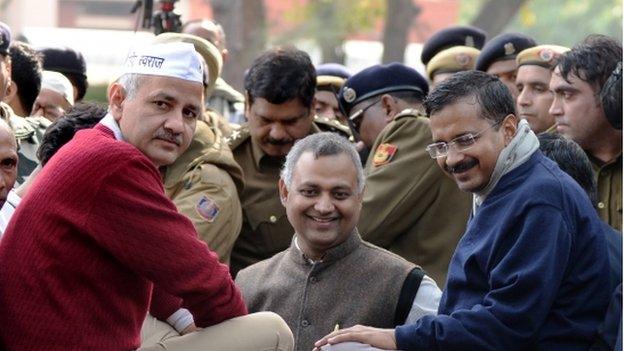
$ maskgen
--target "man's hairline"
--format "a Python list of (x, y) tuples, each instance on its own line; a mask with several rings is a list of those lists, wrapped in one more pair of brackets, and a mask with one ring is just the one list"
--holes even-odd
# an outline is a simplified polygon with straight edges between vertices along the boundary
[(314, 160), (318, 160), (322, 157), (337, 157), (341, 155), (344, 155), (348, 157), (355, 171), (355, 176), (356, 186), (355, 190), (358, 195), (363, 195), (365, 188), (365, 177), (363, 180), (364, 182), (361, 187), (362, 188), (361, 192), (358, 178), (358, 167), (353, 160), (350, 154), (344, 150), (339, 150), (336, 154), (315, 155), (313, 150), (309, 149), (300, 153), (298, 157), (292, 167), (292, 172), (290, 176), (290, 185), (283, 177), (280, 172), (280, 180), (282, 180), (287, 190), (291, 191), (292, 181), (294, 179), (295, 171), (300, 161), (303, 156), (309, 153), (314, 157)]

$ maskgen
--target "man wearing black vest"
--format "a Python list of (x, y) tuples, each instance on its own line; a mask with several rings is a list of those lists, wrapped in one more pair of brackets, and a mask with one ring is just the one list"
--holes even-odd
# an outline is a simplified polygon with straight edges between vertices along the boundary
[(421, 268), (388, 251), (363, 241), (356, 227), (361, 210), (364, 185), (364, 175), (358, 153), (347, 139), (332, 133), (317, 133), (298, 141), (288, 154), (279, 181), (280, 200), (286, 209), (287, 216), (295, 231), (290, 247), (269, 259), (255, 264), (239, 272), (236, 279), (250, 311), (272, 311), (283, 317), (295, 335), (295, 350), (311, 350), (316, 340), (334, 329), (363, 324), (389, 328), (413, 322), (425, 315), (436, 313), (441, 293), (433, 280), (424, 274)]

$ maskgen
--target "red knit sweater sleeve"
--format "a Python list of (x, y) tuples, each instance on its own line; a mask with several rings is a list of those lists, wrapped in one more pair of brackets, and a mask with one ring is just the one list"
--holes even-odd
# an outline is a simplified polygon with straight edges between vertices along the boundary
[[(128, 157), (126, 153), (117, 163), (115, 168), (101, 183), (86, 217), (85, 225), (100, 245), (110, 251), (112, 256), (151, 281), (169, 294), (179, 297), (184, 301), (183, 306), (190, 310), (194, 317), (197, 326), (204, 327), (248, 313), (239, 290), (232, 280), (227, 266), (219, 263), (217, 255), (209, 250), (205, 243), (200, 241), (192, 224), (187, 218), (177, 212), (175, 206), (164, 194), (159, 174), (149, 160), (141, 155)], [(162, 306), (162, 314), (173, 313), (178, 306), (177, 300), (170, 298), (164, 298), (168, 303)]]

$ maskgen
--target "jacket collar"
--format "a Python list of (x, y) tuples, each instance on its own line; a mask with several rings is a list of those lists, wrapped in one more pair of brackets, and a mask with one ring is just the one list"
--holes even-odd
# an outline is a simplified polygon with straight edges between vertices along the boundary
[(293, 237), (289, 251), (290, 258), (297, 263), (303, 265), (319, 265), (328, 266), (341, 259), (347, 256), (358, 248), (362, 242), (361, 237), (357, 229), (355, 229), (344, 242), (326, 251), (322, 259), (317, 261), (312, 260), (305, 256), (305, 255), (298, 245), (298, 236), (296, 233)]

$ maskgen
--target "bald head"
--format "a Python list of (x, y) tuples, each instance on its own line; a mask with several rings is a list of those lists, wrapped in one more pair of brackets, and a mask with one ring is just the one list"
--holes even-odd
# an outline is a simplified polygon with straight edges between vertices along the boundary
[(225, 33), (221, 25), (208, 19), (203, 19), (199, 20), (191, 21), (185, 24), (182, 29), (182, 33), (194, 35), (207, 40), (218, 48), (224, 60), (226, 59), (228, 51), (226, 48), (226, 42)]
[(16, 139), (11, 128), (4, 120), (0, 120), (0, 208), (6, 200), (8, 193), (13, 187), (15, 183), (17, 175), (17, 168), (18, 160)]
[(5, 142), (5, 141), (8, 143), (13, 145), (16, 150), (17, 148), (17, 143), (13, 132), (10, 126), (2, 119), (0, 119), (0, 141)]

